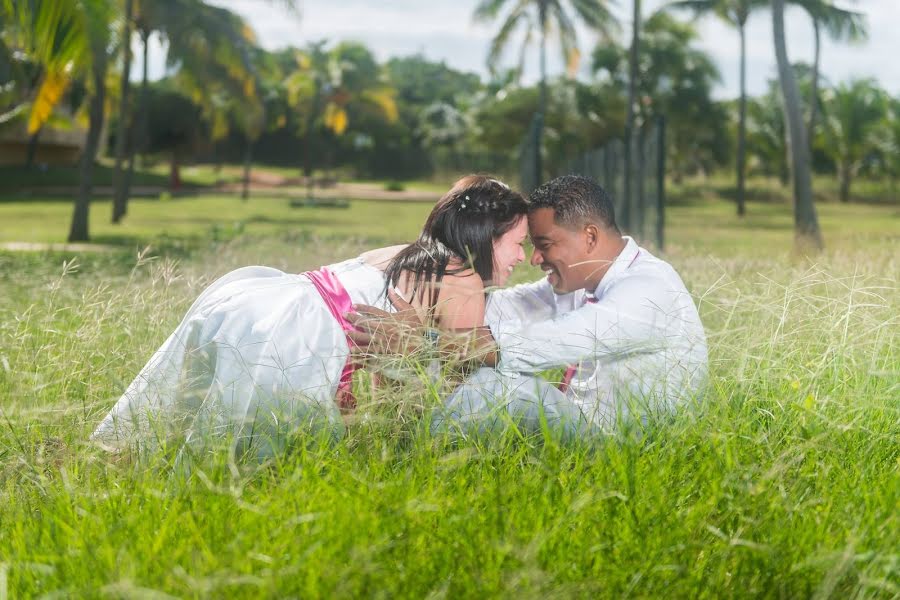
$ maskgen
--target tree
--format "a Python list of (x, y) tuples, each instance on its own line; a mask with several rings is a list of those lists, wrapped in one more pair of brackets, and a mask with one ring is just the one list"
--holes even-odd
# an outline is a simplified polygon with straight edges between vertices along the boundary
[[(712, 58), (701, 50), (692, 46), (699, 38), (692, 24), (680, 22), (666, 12), (657, 12), (645, 21), (642, 27), (641, 42), (637, 71), (635, 111), (638, 121), (645, 123), (664, 115), (667, 121), (667, 163), (676, 176), (699, 170), (711, 170), (729, 156), (721, 131), (727, 130), (727, 116), (722, 105), (712, 99), (712, 89), (720, 77)], [(606, 86), (605, 94), (613, 94), (626, 87), (629, 78), (630, 48), (622, 43), (599, 43), (592, 52), (592, 69), (600, 84)]]
[(794, 73), (787, 56), (785, 38), (784, 15), (784, 0), (772, 0), (773, 32), (776, 58), (783, 99), (788, 142), (791, 156), (791, 170), (794, 192), (795, 239), (799, 248), (811, 247), (817, 250), (823, 247), (822, 239), (812, 195), (810, 160), (810, 147), (807, 140), (806, 128), (803, 121), (798, 88)]
[(68, 238), (68, 242), (89, 241), (88, 216), (92, 190), (92, 180), (94, 165), (103, 127), (106, 97), (106, 77), (109, 60), (111, 23), (113, 22), (115, 7), (111, 0), (80, 0), (78, 4), (81, 17), (84, 21), (84, 28), (88, 35), (91, 61), (89, 66), (91, 89), (89, 105), (89, 128), (85, 145), (80, 161), (80, 180), (78, 193), (74, 204), (72, 221)]
[[(13, 94), (7, 94), (7, 102), (0, 112), (0, 124), (7, 122), (21, 114), (28, 113), (27, 132), (32, 136), (36, 135), (51, 116), (72, 81), (83, 73), (90, 65), (89, 33), (78, 2), (58, 2), (54, 0), (34, 0), (27, 2), (12, 0), (0, 0), (0, 24), (2, 31), (0, 38), (0, 53), (13, 85)], [(34, 67), (33, 72), (20, 68), (21, 56)]]
[(313, 150), (327, 134), (340, 139), (356, 121), (367, 117), (390, 123), (396, 122), (399, 117), (394, 88), (386, 81), (379, 66), (369, 50), (361, 44), (353, 42), (340, 43), (330, 50), (326, 49), (327, 42), (323, 40), (310, 44), (304, 51), (295, 51), (296, 71), (285, 80), (289, 101), (299, 115), (298, 132), (305, 138), (304, 171), (308, 183), (311, 182)]
[(849, 202), (852, 181), (866, 158), (877, 150), (876, 136), (886, 117), (887, 101), (886, 94), (870, 79), (859, 79), (836, 87), (826, 91), (823, 110), (826, 150), (836, 163), (840, 185), (840, 201)]
[(635, 217), (641, 218), (637, 215), (632, 215), (632, 206), (636, 204), (635, 200), (636, 192), (632, 185), (633, 181), (632, 174), (634, 167), (632, 162), (635, 151), (634, 144), (634, 139), (636, 131), (635, 124), (637, 109), (635, 105), (637, 101), (637, 90), (639, 74), (639, 57), (640, 33), (642, 17), (640, 0), (632, 0), (632, 36), (629, 51), (629, 70), (624, 139), (624, 199), (621, 217), (625, 229), (630, 230), (633, 226), (632, 222)]
[(746, 148), (746, 115), (747, 105), (746, 82), (746, 24), (752, 11), (765, 4), (766, 0), (678, 0), (667, 5), (666, 9), (687, 9), (693, 11), (696, 15), (713, 14), (738, 30), (740, 41), (739, 80), (740, 90), (738, 102), (738, 126), (736, 160), (736, 207), (738, 216), (742, 216), (746, 213), (745, 202)]
[[(155, 31), (163, 32), (167, 23), (179, 12), (177, 8), (191, 8), (187, 4), (183, 7), (178, 7), (182, 0), (137, 0), (137, 5), (134, 14), (134, 30), (138, 33), (141, 43), (142, 65), (142, 75), (140, 93), (134, 118), (129, 120), (128, 132), (123, 136), (127, 158), (127, 167), (118, 161), (117, 171), (114, 175), (114, 180), (119, 183), (116, 187), (113, 205), (113, 222), (120, 222), (122, 217), (127, 214), (127, 207), (133, 175), (135, 155), (139, 147), (146, 147), (148, 134), (149, 84), (149, 39)], [(125, 115), (119, 114), (120, 121), (126, 119)], [(130, 71), (125, 77), (130, 78)]]
[[(198, 93), (213, 93), (216, 80), (238, 81), (242, 89), (241, 96), (255, 94), (253, 69), (248, 57), (250, 49), (255, 43), (253, 32), (241, 18), (226, 9), (210, 5), (200, 0), (138, 0), (135, 27), (142, 41), (143, 68), (140, 98), (132, 133), (129, 137), (139, 141), (130, 145), (127, 171), (125, 175), (120, 210), (125, 213), (137, 146), (146, 147), (148, 132), (147, 126), (148, 72), (148, 46), (151, 35), (156, 32), (167, 43), (166, 62), (171, 69), (191, 73), (195, 82), (203, 82), (205, 87), (197, 87)], [(281, 4), (291, 11), (295, 11), (295, 1), (281, 0)]]
[(132, 58), (131, 42), (133, 27), (134, 0), (125, 0), (125, 8), (122, 29), (122, 69), (115, 151), (115, 159), (113, 177), (113, 204), (111, 221), (118, 224), (127, 211), (127, 201), (123, 168), (123, 163), (126, 157), (127, 145), (127, 138), (129, 134), (131, 117), (129, 109), (130, 95), (130, 78)]
[(896, 198), (896, 183), (900, 175), (900, 98), (889, 98), (887, 101), (888, 105), (883, 123), (878, 129), (877, 143), (883, 167), (890, 179), (892, 195)]
[(151, 153), (164, 153), (169, 155), (170, 169), (170, 187), (175, 190), (180, 182), (180, 164), (185, 156), (197, 150), (208, 133), (201, 115), (201, 108), (180, 90), (179, 82), (176, 78), (150, 86), (147, 118), (149, 135), (146, 150)]
[(760, 172), (770, 176), (777, 176), (784, 187), (790, 183), (790, 174), (786, 141), (785, 118), (780, 97), (779, 82), (775, 80), (769, 82), (769, 89), (767, 93), (749, 101), (747, 119), (747, 152), (758, 160)]
[(822, 28), (833, 41), (845, 41), (856, 42), (866, 39), (868, 35), (865, 16), (861, 13), (844, 9), (834, 5), (833, 0), (791, 0), (791, 2), (803, 8), (809, 15), (813, 25), (814, 35), (814, 57), (809, 105), (808, 131), (810, 142), (815, 138), (816, 123), (819, 104), (820, 47)]
[(225, 95), (225, 110), (244, 136), (244, 183), (242, 197), (245, 201), (249, 196), (249, 184), (253, 145), (262, 133), (266, 120), (260, 70), (255, 52), (255, 35), (242, 18), (223, 8), (197, 3), (191, 7), (191, 11), (177, 22), (169, 25), (167, 61), (170, 67), (179, 69), (182, 81), (193, 93), (194, 98), (204, 106), (216, 108), (216, 100)]
[[(573, 77), (577, 69), (580, 57), (574, 23), (566, 8), (564, 0), (511, 0), (512, 7), (492, 42), (488, 57), (488, 67), (495, 72), (501, 56), (515, 31), (521, 26), (525, 30), (523, 43), (519, 59), (519, 71), (521, 72), (524, 60), (524, 51), (530, 44), (535, 32), (540, 36), (540, 81), (538, 107), (535, 117), (538, 123), (535, 142), (537, 146), (535, 170), (536, 180), (540, 181), (543, 177), (542, 154), (543, 120), (547, 112), (547, 82), (546, 53), (547, 39), (552, 27), (558, 31), (562, 53), (569, 75)], [(588, 27), (609, 37), (616, 27), (616, 21), (604, 0), (572, 0), (571, 6), (580, 18)], [(494, 21), (508, 2), (504, 0), (481, 0), (474, 12), (475, 20), (487, 22)]]

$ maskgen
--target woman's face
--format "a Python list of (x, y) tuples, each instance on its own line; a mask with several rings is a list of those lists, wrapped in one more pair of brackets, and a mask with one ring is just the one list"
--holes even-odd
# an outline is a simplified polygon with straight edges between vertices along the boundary
[(528, 225), (527, 220), (523, 215), (513, 227), (493, 242), (494, 264), (494, 275), (492, 284), (498, 286), (505, 285), (514, 267), (525, 260), (525, 254), (523, 245), (528, 233)]

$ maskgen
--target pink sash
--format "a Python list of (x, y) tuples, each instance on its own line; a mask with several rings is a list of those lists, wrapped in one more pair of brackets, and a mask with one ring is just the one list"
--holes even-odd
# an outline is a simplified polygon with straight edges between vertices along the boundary
[[(303, 273), (313, 284), (325, 302), (329, 310), (345, 332), (353, 330), (352, 324), (344, 317), (345, 313), (352, 312), (352, 301), (347, 291), (332, 271), (325, 267), (316, 270)], [(356, 367), (349, 358), (341, 373), (337, 393), (337, 401), (340, 408), (346, 410), (355, 408), (356, 402), (352, 392), (352, 376)]]

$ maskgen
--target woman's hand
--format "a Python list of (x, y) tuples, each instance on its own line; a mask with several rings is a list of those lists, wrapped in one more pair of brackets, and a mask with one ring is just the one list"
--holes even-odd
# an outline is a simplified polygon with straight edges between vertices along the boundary
[(367, 305), (354, 305), (354, 312), (345, 314), (345, 318), (353, 324), (357, 331), (347, 331), (347, 336), (354, 343), (353, 354), (359, 356), (383, 355), (408, 356), (422, 350), (425, 344), (424, 333), (424, 324), (413, 306), (393, 290), (388, 290), (388, 297), (398, 312), (392, 313)]

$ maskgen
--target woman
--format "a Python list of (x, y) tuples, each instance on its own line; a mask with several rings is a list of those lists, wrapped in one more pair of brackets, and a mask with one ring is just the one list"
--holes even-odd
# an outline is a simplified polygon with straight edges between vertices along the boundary
[(522, 196), (494, 178), (471, 175), (458, 180), (433, 208), (416, 243), (370, 251), (356, 258), (306, 273), (291, 274), (267, 267), (245, 267), (222, 276), (200, 295), (176, 330), (148, 362), (91, 437), (112, 448), (155, 445), (164, 440), (192, 447), (231, 436), (245, 450), (251, 443), (262, 456), (282, 447), (286, 436), (299, 427), (326, 427), (331, 434), (342, 431), (340, 408), (352, 409), (351, 377), (353, 365), (348, 362), (349, 348), (345, 332), (351, 327), (343, 315), (355, 304), (369, 304), (393, 311), (386, 292), (393, 287), (439, 328), (456, 329), (483, 325), (485, 284), (503, 285), (514, 266), (525, 259), (522, 244), (527, 234), (526, 203)]

